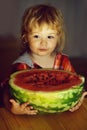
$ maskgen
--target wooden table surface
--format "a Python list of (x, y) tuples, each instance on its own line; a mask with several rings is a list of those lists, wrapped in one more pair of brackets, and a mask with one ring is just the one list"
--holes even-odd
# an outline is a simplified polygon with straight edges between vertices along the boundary
[(2, 106), (0, 109), (0, 130), (87, 130), (87, 98), (85, 98), (83, 103), (79, 110), (76, 111), (72, 113), (72, 112), (67, 111), (62, 113), (52, 114), (35, 115), (34, 116), (20, 115), (22, 116), (18, 115), (14, 115), (4, 108)]

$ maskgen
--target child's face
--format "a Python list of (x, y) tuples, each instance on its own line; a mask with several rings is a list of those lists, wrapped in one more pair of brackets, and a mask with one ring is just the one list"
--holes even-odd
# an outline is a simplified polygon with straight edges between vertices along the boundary
[(49, 26), (45, 25), (41, 28), (37, 27), (33, 28), (32, 32), (28, 34), (27, 35), (27, 40), (29, 44), (29, 48), (30, 48), (32, 54), (35, 54), (41, 56), (51, 55), (54, 51), (60, 39), (60, 37), (59, 37), (56, 29), (49, 28)]

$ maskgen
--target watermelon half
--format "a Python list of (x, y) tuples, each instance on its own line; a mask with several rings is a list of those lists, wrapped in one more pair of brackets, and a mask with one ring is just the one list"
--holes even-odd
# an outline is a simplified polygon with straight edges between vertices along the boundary
[(79, 100), (82, 94), (82, 93), (84, 86), (84, 77), (80, 75), (78, 75), (64, 71), (57, 70), (51, 69), (32, 69), (30, 70), (26, 70), (20, 71), (13, 73), (10, 77), (9, 82), (11, 93), (15, 98), (17, 101), (21, 103), (25, 102), (29, 102), (30, 104), (31, 105), (40, 112), (49, 113), (63, 112), (68, 110), (78, 103)]

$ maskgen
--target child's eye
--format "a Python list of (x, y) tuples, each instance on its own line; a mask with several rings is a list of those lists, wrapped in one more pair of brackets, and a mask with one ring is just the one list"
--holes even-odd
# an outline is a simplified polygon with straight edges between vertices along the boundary
[(39, 38), (39, 35), (35, 35), (32, 37), (36, 38)]
[(55, 37), (53, 36), (48, 36), (48, 39), (53, 39)]

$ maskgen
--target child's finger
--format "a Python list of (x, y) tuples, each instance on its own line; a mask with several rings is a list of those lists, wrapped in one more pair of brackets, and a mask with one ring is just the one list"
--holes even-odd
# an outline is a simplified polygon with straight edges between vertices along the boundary
[(35, 115), (39, 112), (36, 110), (30, 110), (28, 111), (27, 109), (26, 114), (29, 115)]
[[(26, 102), (22, 104), (21, 105), (22, 108), (26, 108), (29, 104), (29, 102)], [(31, 107), (30, 105), (29, 108)]]

